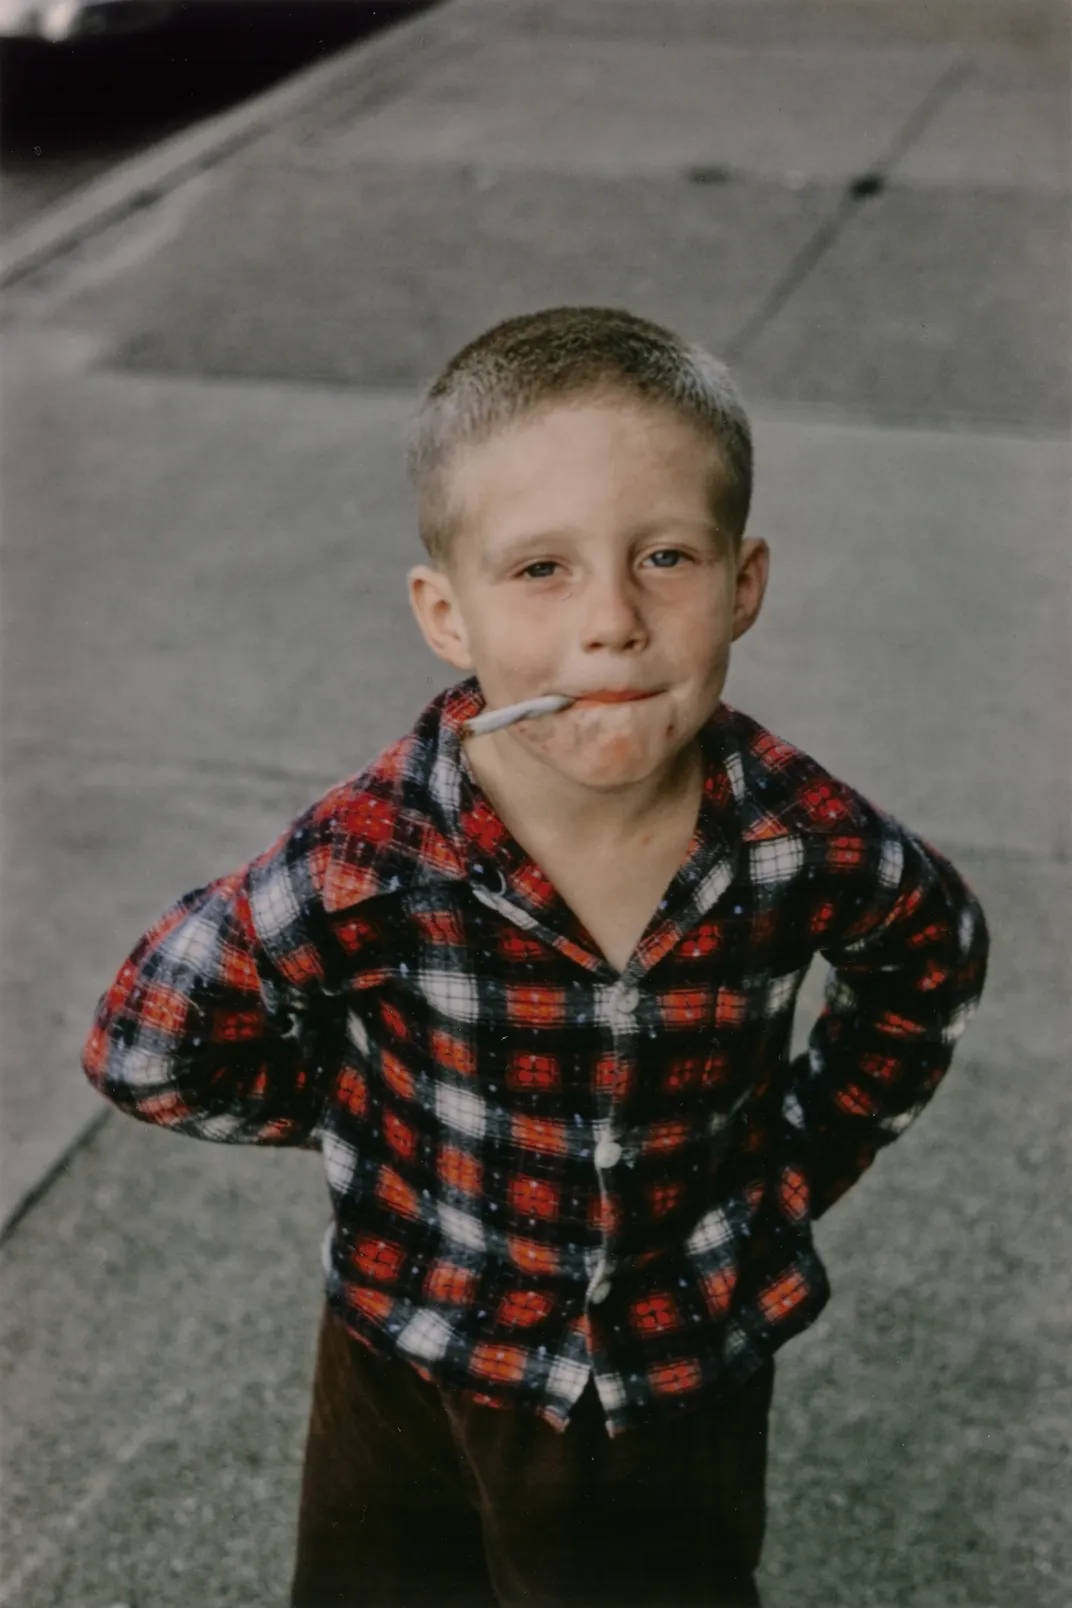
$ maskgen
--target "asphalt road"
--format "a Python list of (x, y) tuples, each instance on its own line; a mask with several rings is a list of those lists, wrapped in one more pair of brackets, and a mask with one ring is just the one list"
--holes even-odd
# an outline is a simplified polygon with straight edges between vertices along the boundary
[(80, 185), (99, 176), (117, 162), (207, 116), (235, 105), (310, 63), (424, 8), (429, 0), (391, 0), (378, 4), (357, 0), (304, 0), (299, 4), (202, 0), (182, 7), (173, 19), (149, 31), (82, 40), (58, 47), (20, 40), (0, 41), (0, 193), (3, 230), (14, 231)]

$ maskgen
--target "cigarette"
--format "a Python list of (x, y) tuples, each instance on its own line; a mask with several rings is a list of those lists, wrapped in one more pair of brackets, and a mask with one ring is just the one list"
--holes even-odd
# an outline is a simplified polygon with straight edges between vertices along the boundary
[(466, 721), (463, 726), (463, 734), (469, 736), (479, 736), (501, 729), (526, 718), (559, 712), (570, 706), (575, 700), (565, 695), (548, 695), (527, 700), (496, 710), (486, 711)]

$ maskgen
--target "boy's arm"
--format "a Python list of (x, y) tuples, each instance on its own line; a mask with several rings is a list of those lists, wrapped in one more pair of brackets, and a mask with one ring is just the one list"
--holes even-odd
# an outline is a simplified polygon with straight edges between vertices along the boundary
[[(819, 1216), (855, 1182), (881, 1149), (900, 1135), (926, 1105), (949, 1066), (955, 1045), (979, 1001), (985, 977), (989, 940), (983, 910), (958, 873), (942, 855), (888, 817), (879, 814), (881, 833), (867, 844), (841, 839), (837, 879), (847, 897), (838, 906), (849, 915), (819, 948), (832, 967), (826, 982), (825, 1006), (810, 1034), (807, 1051), (794, 1060), (784, 1110), (790, 1124), (805, 1133), (814, 1218)], [(859, 864), (847, 871), (843, 862), (857, 856)]]
[(325, 995), (322, 955), (316, 932), (324, 835), (312, 810), (268, 851), (247, 867), (184, 896), (140, 940), (100, 1003), (82, 1056), (89, 1080), (118, 1108), (142, 1120), (216, 1141), (316, 1146), (327, 1042), (338, 1030), (337, 1002)]

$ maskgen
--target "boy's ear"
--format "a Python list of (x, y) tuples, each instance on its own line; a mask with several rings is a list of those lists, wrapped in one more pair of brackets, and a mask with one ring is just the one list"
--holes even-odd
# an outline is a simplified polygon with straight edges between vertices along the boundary
[(452, 585), (446, 573), (435, 566), (419, 565), (410, 570), (407, 578), (410, 603), (425, 641), (436, 655), (458, 670), (471, 670), (473, 666), (466, 630)]
[(738, 555), (732, 638), (736, 640), (747, 632), (758, 617), (763, 601), (769, 576), (770, 554), (768, 544), (762, 538), (744, 538)]

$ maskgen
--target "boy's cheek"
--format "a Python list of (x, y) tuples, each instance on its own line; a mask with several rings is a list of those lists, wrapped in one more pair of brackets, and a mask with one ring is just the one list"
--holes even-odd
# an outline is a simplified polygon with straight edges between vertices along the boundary
[(486, 694), (493, 688), (498, 702), (514, 701), (556, 690), (561, 671), (561, 660), (543, 632), (536, 636), (515, 621), (502, 621), (503, 628), (489, 633), (479, 645), (475, 658), (478, 676)]

